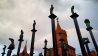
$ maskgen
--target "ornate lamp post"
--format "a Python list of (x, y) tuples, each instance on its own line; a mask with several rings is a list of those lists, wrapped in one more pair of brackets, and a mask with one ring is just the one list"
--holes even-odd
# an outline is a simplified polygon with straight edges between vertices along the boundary
[(12, 42), (11, 43), (8, 48), (9, 49), (7, 53), (7, 56), (11, 56), (12, 51), (15, 47), (14, 43), (14, 39), (10, 38), (8, 39)]
[(60, 37), (61, 44), (62, 52), (62, 56), (67, 56), (66, 51), (66, 43), (65, 45), (64, 40), (62, 34), (64, 33), (61, 32), (59, 33)]
[(33, 28), (31, 31), (32, 31), (32, 36), (31, 45), (30, 52), (30, 56), (33, 56), (34, 52), (34, 43), (35, 37), (35, 33), (37, 30), (35, 28), (36, 23), (34, 19)]
[(19, 56), (20, 51), (22, 42), (24, 41), (23, 38), (23, 34), (24, 34), (23, 30), (21, 30), (20, 39), (18, 40), (19, 42), (17, 54), (17, 56)]
[(55, 18), (58, 17), (54, 14), (53, 13), (53, 9), (54, 9), (53, 5), (51, 5), (49, 18), (51, 19), (52, 31), (53, 44), (54, 54), (54, 56), (59, 56), (58, 53), (57, 42), (56, 38), (55, 25)]
[(88, 45), (90, 42), (88, 38), (83, 38), (83, 41), (86, 47), (88, 55), (91, 56), (92, 56)]
[(74, 7), (73, 5), (71, 9), (72, 15), (70, 16), (74, 21), (74, 22), (77, 34), (80, 45), (80, 46), (82, 53), (83, 56), (87, 56), (85, 48), (82, 40), (82, 36), (80, 31), (77, 19), (78, 16), (79, 18), (79, 15), (78, 14), (74, 12)]
[(4, 45), (3, 52), (1, 53), (2, 55), (3, 56), (7, 53), (5, 53), (6, 45)]
[(44, 44), (45, 42), (45, 45), (43, 49), (44, 49), (44, 56), (46, 56), (47, 48), (47, 42), (48, 42), (45, 38)]
[(90, 23), (89, 19), (85, 19), (84, 23), (85, 23), (87, 27), (86, 30), (89, 31), (90, 35), (94, 45), (95, 49), (97, 53), (98, 56), (98, 47), (93, 34), (92, 31), (93, 28), (90, 26)]

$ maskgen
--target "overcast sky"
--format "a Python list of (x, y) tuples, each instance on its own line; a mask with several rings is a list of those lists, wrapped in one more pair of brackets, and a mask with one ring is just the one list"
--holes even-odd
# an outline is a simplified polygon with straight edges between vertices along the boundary
[[(88, 37), (90, 40), (92, 42), (89, 34), (85, 29), (86, 27), (84, 23), (84, 21), (87, 17), (91, 22), (91, 26), (94, 28), (93, 31), (96, 41), (98, 41), (98, 36), (97, 38), (98, 34), (98, 0), (0, 0), (0, 50), (1, 50), (2, 50), (3, 46), (3, 45), (7, 45), (7, 48), (10, 43), (10, 40), (9, 42), (8, 38), (12, 38), (15, 39), (15, 44), (16, 46), (14, 50), (13, 54), (16, 54), (17, 52), (18, 42), (17, 40), (19, 39), (20, 31), (22, 28), (24, 32), (24, 40), (25, 40), (22, 45), (22, 49), (24, 46), (27, 39), (28, 54), (29, 53), (31, 41), (32, 34), (31, 30), (33, 27), (32, 28), (33, 22), (33, 20), (36, 20), (36, 28), (37, 30), (35, 38), (35, 52), (34, 56), (38, 56), (38, 53), (43, 52), (43, 49), (42, 49), (44, 46), (44, 40), (47, 39), (48, 41), (48, 48), (51, 48), (52, 46), (52, 42), (51, 25), (51, 21), (48, 17), (50, 13), (49, 14), (50, 6), (52, 3), (54, 6), (54, 13), (58, 16), (60, 25), (62, 26), (60, 27), (67, 31), (68, 39), (68, 41), (69, 45), (74, 46), (72, 47), (76, 48), (76, 54), (81, 53), (79, 45), (78, 40), (75, 29), (73, 21), (74, 20), (70, 18), (71, 13), (70, 9), (73, 4), (75, 7), (75, 13), (76, 11), (79, 15), (78, 19), (76, 20), (78, 20), (81, 31), (83, 37)], [(90, 49), (93, 49), (94, 47), (92, 43), (88, 46), (90, 46)], [(0, 54), (1, 52), (3, 51), (0, 51)], [(0, 55), (1, 56), (1, 54)]]

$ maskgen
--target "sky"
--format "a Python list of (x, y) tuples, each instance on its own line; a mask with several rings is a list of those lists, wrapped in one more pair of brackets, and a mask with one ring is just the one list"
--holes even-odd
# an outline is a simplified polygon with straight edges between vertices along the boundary
[[(46, 47), (51, 48), (52, 46), (52, 39), (51, 26), (51, 22), (50, 18), (47, 17), (50, 15), (50, 7), (52, 3), (54, 6), (54, 13), (59, 19), (59, 23), (62, 29), (66, 30), (67, 32), (67, 36), (69, 45), (74, 46), (72, 47), (76, 48), (76, 54), (81, 53), (79, 44), (75, 28), (74, 24), (73, 19), (70, 18), (71, 13), (70, 9), (73, 4), (75, 7), (75, 12), (79, 14), (79, 17), (77, 18), (79, 25), (81, 31), (82, 37), (87, 37), (89, 38), (91, 43), (89, 45), (91, 50), (94, 49), (94, 46), (93, 46), (91, 38), (88, 31), (86, 31), (86, 25), (84, 24), (84, 20), (87, 19), (89, 19), (91, 23), (90, 22), (91, 26), (95, 29), (92, 30), (95, 38), (98, 44), (98, 36), (97, 38), (98, 34), (98, 0), (0, 0), (0, 50), (1, 50), (2, 50), (3, 46), (3, 45), (7, 45), (7, 47), (9, 46), (10, 42), (8, 39), (9, 38), (13, 38), (15, 41), (15, 49), (13, 50), (13, 54), (14, 54), (18, 53), (16, 52), (18, 47), (18, 41), (21, 29), (24, 31), (24, 43), (23, 41), (21, 52), (27, 40), (28, 53), (29, 53), (31, 41), (32, 33), (31, 31), (33, 27), (32, 24), (33, 26), (33, 20), (36, 20), (36, 27), (37, 31), (35, 37), (35, 47), (34, 52), (35, 52), (34, 56), (39, 56), (37, 55), (41, 52), (43, 52), (44, 42), (45, 39), (49, 40), (48, 41), (48, 46)], [(0, 51), (0, 54), (1, 52), (3, 51)], [(6, 51), (7, 53), (7, 48)], [(1, 56), (1, 54), (0, 55)]]

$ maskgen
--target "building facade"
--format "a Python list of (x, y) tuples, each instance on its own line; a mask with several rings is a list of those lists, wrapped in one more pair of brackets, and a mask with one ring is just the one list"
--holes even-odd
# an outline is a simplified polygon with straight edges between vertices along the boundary
[[(75, 52), (75, 48), (71, 46), (68, 44), (67, 35), (66, 31), (61, 28), (58, 21), (57, 22), (57, 26), (55, 32), (56, 30), (56, 36), (57, 42), (58, 52), (59, 56), (62, 56), (62, 52), (61, 43), (62, 45), (61, 40), (60, 42), (61, 37), (59, 33), (62, 33), (62, 37), (64, 41), (65, 45), (66, 43), (66, 48), (65, 46), (66, 50), (65, 51), (67, 56), (76, 56)], [(47, 49), (47, 50), (46, 54), (47, 52), (46, 56), (54, 56), (53, 49), (54, 48), (51, 48)]]

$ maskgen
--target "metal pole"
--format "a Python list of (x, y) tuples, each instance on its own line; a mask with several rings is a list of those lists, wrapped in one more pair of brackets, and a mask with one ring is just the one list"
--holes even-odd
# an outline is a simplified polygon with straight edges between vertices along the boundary
[(43, 49), (44, 49), (44, 56), (46, 56), (47, 50), (47, 42), (46, 38), (44, 42), (45, 44), (45, 45)]
[(32, 36), (31, 45), (30, 52), (30, 56), (33, 56), (34, 52), (34, 43), (35, 37), (35, 33), (37, 30), (35, 28), (36, 23), (34, 19), (33, 28), (34, 29), (30, 31), (32, 31)]
[(91, 56), (92, 56), (90, 50), (87, 43), (86, 45), (85, 43), (86, 48), (88, 52), (88, 55)]
[(86, 52), (83, 41), (82, 42), (82, 37), (78, 23), (77, 18), (79, 15), (76, 13), (74, 13), (74, 7), (73, 5), (71, 9), (72, 15), (69, 17), (73, 18), (76, 30), (78, 38), (80, 45), (81, 51), (83, 56), (87, 56)]
[(9, 49), (7, 53), (7, 56), (11, 56), (12, 51), (15, 47), (14, 43), (14, 39), (10, 38), (8, 39), (12, 42), (11, 43), (8, 48)]
[(19, 56), (20, 51), (22, 42), (24, 41), (23, 38), (23, 30), (21, 30), (20, 39), (18, 40), (19, 42), (17, 54), (17, 56)]
[(53, 9), (54, 9), (53, 5), (51, 5), (49, 18), (51, 18), (52, 31), (53, 44), (54, 54), (54, 56), (59, 56), (58, 53), (57, 41), (56, 37), (55, 26), (55, 19), (57, 16), (53, 14)]
[(84, 45), (85, 45), (87, 50), (87, 54), (90, 56), (92, 56), (88, 45), (90, 42), (88, 38), (83, 38)]
[(12, 50), (9, 49), (7, 55), (7, 56), (11, 56)]
[(4, 45), (3, 52), (1, 53), (2, 55), (3, 56), (7, 53), (5, 53), (6, 45)]
[(95, 49), (97, 53), (98, 56), (98, 47), (93, 34), (92, 31), (93, 28), (90, 26), (90, 21), (87, 19), (84, 21), (87, 27), (86, 30), (89, 31), (90, 35), (94, 45)]
[(93, 35), (92, 31), (90, 29), (89, 32), (91, 36), (95, 49), (97, 53), (98, 56), (98, 47)]

